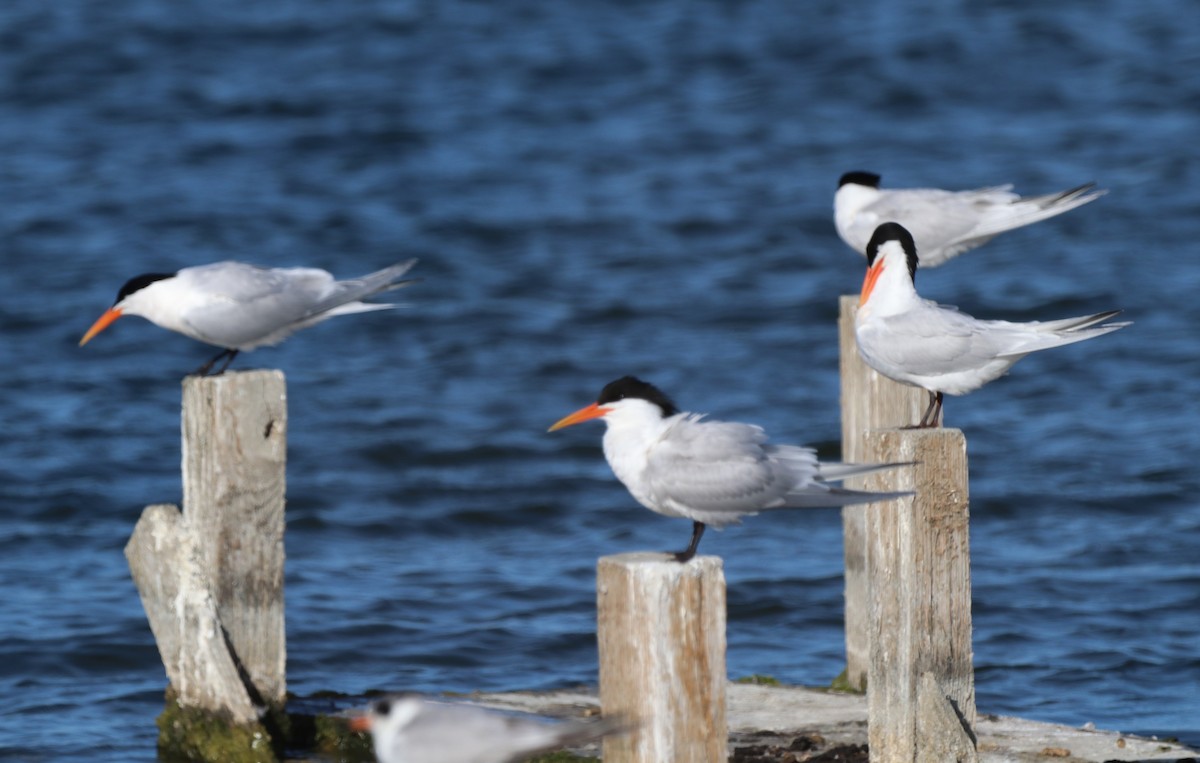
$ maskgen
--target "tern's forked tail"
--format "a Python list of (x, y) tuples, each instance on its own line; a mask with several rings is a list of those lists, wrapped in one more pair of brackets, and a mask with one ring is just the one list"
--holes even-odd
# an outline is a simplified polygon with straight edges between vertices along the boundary
[(892, 500), (914, 495), (913, 491), (877, 492), (853, 490), (835, 487), (825, 486), (822, 491), (812, 487), (785, 495), (786, 503), (778, 508), (833, 508), (857, 504)]
[(403, 287), (415, 282), (415, 279), (400, 280), (419, 260), (415, 258), (380, 270), (359, 278), (337, 282), (337, 289), (329, 297), (314, 305), (306, 312), (306, 316), (313, 316), (332, 310), (337, 307), (363, 299), (385, 291)]
[(863, 464), (832, 462), (833, 463), (820, 462), (819, 477), (828, 482), (837, 482), (852, 476), (862, 475), (893, 468), (913, 465), (915, 462), (903, 462), (879, 464)]

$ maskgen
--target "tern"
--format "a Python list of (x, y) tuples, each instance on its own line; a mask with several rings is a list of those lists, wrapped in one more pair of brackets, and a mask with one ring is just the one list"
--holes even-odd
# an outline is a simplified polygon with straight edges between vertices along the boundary
[(818, 462), (814, 449), (800, 446), (768, 444), (763, 428), (738, 422), (702, 421), (703, 415), (682, 411), (654, 385), (628, 375), (605, 385), (596, 401), (551, 425), (549, 432), (599, 417), (607, 424), (602, 447), (611, 469), (639, 503), (650, 510), (666, 516), (692, 519), (693, 533), (688, 549), (674, 554), (676, 560), (686, 562), (694, 556), (706, 525), (722, 527), (763, 510), (830, 507), (893, 499), (910, 493), (877, 493), (848, 490), (828, 484), (853, 476), (904, 464), (861, 465)]
[(380, 763), (506, 763), (523, 760), (532, 755), (599, 739), (609, 734), (629, 730), (630, 726), (615, 719), (605, 719), (595, 722), (554, 722), (549, 719), (498, 712), (467, 704), (439, 702), (412, 696), (399, 696), (378, 700), (371, 705), (365, 714), (350, 719), (351, 730), (371, 732), (375, 754)]
[(161, 327), (224, 349), (195, 373), (205, 375), (219, 359), (226, 361), (216, 373), (221, 374), (239, 352), (277, 344), (298, 330), (338, 315), (394, 308), (395, 303), (367, 303), (359, 300), (413, 283), (400, 278), (417, 263), (416, 258), (355, 279), (338, 281), (325, 270), (310, 268), (267, 268), (231, 261), (186, 268), (174, 273), (153, 273), (136, 276), (123, 284), (113, 305), (98, 318), (78, 343), (81, 347), (123, 315), (138, 315)]
[(980, 320), (955, 309), (919, 297), (913, 284), (918, 265), (917, 249), (911, 234), (900, 223), (888, 222), (878, 226), (866, 248), (868, 266), (855, 319), (855, 332), (858, 349), (863, 360), (879, 373), (898, 382), (926, 389), (931, 400), (917, 427), (936, 427), (944, 394), (961, 395), (974, 390), (1006, 373), (1011, 366), (1029, 353), (1094, 338), (1128, 326), (1128, 322), (1104, 323), (1119, 314), (1119, 310), (1044, 322), (1011, 322), (999, 320)]
[(1022, 197), (1011, 191), (1011, 184), (958, 192), (930, 188), (880, 189), (880, 175), (858, 171), (842, 175), (834, 198), (835, 226), (840, 237), (859, 254), (863, 254), (867, 244), (878, 225), (891, 221), (904, 225), (912, 234), (920, 251), (924, 268), (937, 267), (959, 254), (984, 244), (997, 234), (1055, 216), (1093, 201), (1107, 192), (1089, 183), (1059, 193)]

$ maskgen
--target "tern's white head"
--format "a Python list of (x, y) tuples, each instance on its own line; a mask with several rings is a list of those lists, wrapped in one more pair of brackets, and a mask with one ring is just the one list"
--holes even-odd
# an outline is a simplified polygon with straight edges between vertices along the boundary
[(681, 412), (666, 395), (653, 385), (631, 376), (625, 376), (606, 385), (595, 402), (563, 418), (550, 427), (548, 431), (553, 431), (591, 419), (602, 418), (610, 428), (643, 427)]
[(877, 227), (866, 248), (868, 267), (864, 280), (859, 302), (860, 310), (868, 310), (874, 315), (887, 315), (907, 309), (917, 297), (914, 284), (918, 263), (916, 247), (912, 236), (903, 226), (894, 222), (886, 222)]
[(355, 731), (371, 731), (377, 759), (385, 760), (391, 742), (413, 722), (421, 710), (421, 700), (414, 696), (400, 696), (381, 699), (374, 702), (363, 715), (350, 718), (350, 728)]
[(143, 316), (153, 320), (157, 306), (163, 302), (158, 295), (162, 282), (175, 278), (176, 273), (152, 273), (137, 276), (126, 282), (120, 289), (116, 300), (112, 306), (96, 320), (80, 341), (78, 346), (82, 346), (124, 314)]
[(852, 171), (841, 176), (834, 199), (835, 215), (835, 222), (839, 229), (847, 229), (858, 214), (864, 207), (879, 199), (881, 175), (863, 171)]

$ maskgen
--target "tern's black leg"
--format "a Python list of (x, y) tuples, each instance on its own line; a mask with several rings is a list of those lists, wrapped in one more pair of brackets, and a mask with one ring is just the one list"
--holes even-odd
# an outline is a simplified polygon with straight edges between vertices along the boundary
[(693, 526), (693, 533), (690, 544), (686, 550), (674, 553), (674, 558), (681, 563), (686, 562), (693, 558), (697, 550), (698, 545), (706, 527), (704, 523), (698, 521), (694, 521)]
[(936, 395), (936, 410), (929, 423), (931, 427), (937, 426), (942, 415), (943, 393), (939, 391)]
[(216, 376), (221, 375), (227, 368), (239, 352), (237, 349), (226, 349), (215, 356), (193, 373), (193, 375), (200, 376), (206, 376), (215, 363), (225, 357), (225, 361), (221, 368), (211, 375)]
[(938, 419), (941, 409), (943, 396), (943, 392), (937, 392), (929, 391), (929, 403), (927, 408), (915, 428), (932, 428), (937, 426)]

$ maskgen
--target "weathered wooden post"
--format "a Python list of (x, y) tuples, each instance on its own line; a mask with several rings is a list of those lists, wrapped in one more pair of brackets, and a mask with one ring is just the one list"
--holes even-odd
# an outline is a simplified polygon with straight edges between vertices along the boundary
[(722, 563), (718, 557), (698, 556), (682, 565), (663, 553), (632, 553), (600, 558), (598, 565), (598, 631), (601, 705), (605, 716), (619, 715), (641, 725), (630, 734), (607, 737), (602, 745), (605, 763), (662, 763), (667, 760), (694, 763), (723, 763), (727, 760), (726, 683), (726, 598)]
[[(859, 296), (842, 295), (839, 302), (839, 329), (842, 441), (842, 459), (848, 462), (864, 462), (869, 460), (864, 453), (863, 439), (867, 431), (912, 425), (918, 422), (927, 404), (927, 394), (922, 390), (895, 382), (880, 375), (864, 363), (858, 353), (854, 333), (854, 319)], [(845, 679), (848, 686), (861, 691), (865, 688), (870, 656), (868, 615), (869, 605), (865, 561), (867, 512), (873, 510), (860, 505), (842, 508), (844, 540), (844, 608), (846, 659)], [(846, 481), (848, 487), (862, 488), (862, 478)]]
[(186, 377), (183, 383), (183, 455), (184, 511), (168, 505), (147, 506), (124, 550), (169, 678), (168, 707), (160, 721), (160, 746), (203, 760), (273, 760), (272, 740), (261, 720), (284, 706), (286, 686), (283, 592), (286, 431), (286, 389), (283, 374), (277, 371), (230, 372), (216, 377)]
[(977, 720), (973, 677), (970, 567), (968, 531), (969, 511), (966, 442), (960, 429), (890, 430), (869, 431), (864, 442), (866, 460), (880, 462), (914, 462), (914, 466), (866, 476), (869, 490), (913, 490), (915, 495), (872, 507), (866, 533), (870, 639), (870, 664), (867, 683), (869, 748), (872, 763), (964, 763), (977, 760), (975, 726)]

